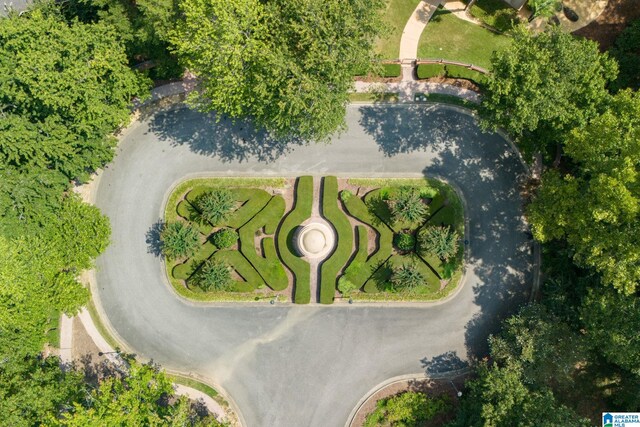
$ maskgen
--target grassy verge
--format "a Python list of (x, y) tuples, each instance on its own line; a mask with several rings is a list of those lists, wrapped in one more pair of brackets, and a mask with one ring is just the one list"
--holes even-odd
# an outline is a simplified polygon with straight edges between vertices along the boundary
[(419, 3), (419, 0), (390, 0), (387, 5), (387, 9), (384, 13), (383, 17), (387, 32), (376, 42), (375, 51), (384, 59), (398, 59), (400, 42), (404, 28), (409, 18)]
[(349, 98), (350, 102), (355, 103), (397, 103), (399, 99), (398, 93), (389, 93), (369, 92), (364, 93), (350, 93)]
[(313, 198), (313, 178), (310, 176), (303, 176), (298, 179), (296, 184), (295, 199), (295, 206), (287, 215), (281, 223), (280, 228), (277, 234), (277, 245), (278, 251), (282, 260), (290, 269), (294, 277), (294, 282), (295, 294), (294, 299), (296, 303), (305, 304), (310, 302), (310, 267), (308, 263), (297, 255), (293, 246), (293, 235), (297, 227), (305, 220), (310, 217), (312, 208)]
[(446, 104), (460, 106), (472, 110), (477, 111), (481, 105), (453, 95), (431, 93), (429, 94), (415, 94), (415, 101), (420, 102), (429, 102)]
[(337, 241), (336, 249), (330, 257), (322, 263), (321, 267), (320, 282), (320, 302), (323, 304), (331, 304), (335, 295), (336, 285), (336, 281), (340, 271), (348, 261), (351, 254), (353, 242), (353, 231), (350, 223), (346, 216), (338, 207), (338, 183), (336, 177), (329, 176), (323, 179), (322, 211), (323, 215), (335, 228)]
[(497, 34), (478, 25), (460, 19), (448, 11), (439, 8), (435, 13), (423, 32), (420, 39), (418, 51), (418, 58), (442, 58), (448, 60), (469, 63), (489, 69), (491, 56), (494, 51), (511, 44), (511, 38), (506, 35)]
[(195, 389), (204, 393), (217, 401), (220, 397), (219, 393), (212, 387), (206, 384), (189, 377), (184, 376), (175, 374), (166, 373), (165, 375), (173, 382), (179, 384)]
[(90, 298), (88, 302), (85, 306), (96, 328), (100, 334), (111, 347), (115, 349), (121, 347), (117, 340), (113, 337), (107, 328), (102, 322), (101, 318), (93, 301), (93, 298)]
[(426, 64), (418, 64), (416, 72), (419, 79), (425, 79), (435, 77), (446, 77), (458, 79), (465, 79), (473, 82), (480, 86), (484, 85), (487, 79), (486, 75), (463, 66), (447, 64), (431, 63)]

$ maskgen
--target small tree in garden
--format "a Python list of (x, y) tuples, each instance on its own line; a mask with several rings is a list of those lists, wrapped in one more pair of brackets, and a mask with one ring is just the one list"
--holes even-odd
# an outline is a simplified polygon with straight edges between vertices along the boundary
[(459, 237), (457, 232), (448, 227), (434, 226), (422, 228), (418, 235), (418, 251), (422, 254), (431, 254), (436, 256), (445, 261), (447, 261), (455, 256), (458, 250), (458, 243)]
[(196, 205), (201, 214), (202, 220), (207, 221), (214, 225), (216, 225), (228, 218), (229, 215), (235, 206), (235, 201), (230, 191), (225, 189), (216, 189), (199, 196), (196, 200)]
[(395, 290), (405, 290), (411, 292), (421, 285), (423, 285), (426, 281), (424, 276), (415, 265), (410, 264), (408, 265), (403, 265), (394, 269), (391, 276), (391, 283)]
[(346, 276), (341, 276), (338, 281), (338, 290), (344, 295), (349, 295), (349, 294), (357, 289), (357, 287), (354, 283), (349, 280), (348, 280)]
[(198, 285), (203, 291), (218, 290), (226, 290), (231, 283), (232, 279), (231, 274), (230, 267), (226, 264), (222, 262), (207, 260), (201, 268), (197, 280)]
[(162, 245), (162, 253), (169, 259), (173, 259), (192, 256), (200, 245), (199, 232), (192, 227), (182, 222), (173, 222), (165, 225), (161, 233), (160, 238)]
[(402, 232), (394, 235), (393, 241), (395, 246), (402, 251), (414, 251), (416, 241), (414, 236), (409, 232)]
[(224, 249), (230, 247), (235, 244), (239, 237), (237, 232), (235, 230), (227, 228), (223, 228), (215, 232), (212, 238), (212, 242), (216, 247), (220, 249)]
[(387, 202), (394, 221), (403, 221), (415, 223), (416, 222), (421, 222), (428, 213), (428, 207), (424, 204), (418, 191), (411, 188), (400, 188), (394, 197), (393, 195)]

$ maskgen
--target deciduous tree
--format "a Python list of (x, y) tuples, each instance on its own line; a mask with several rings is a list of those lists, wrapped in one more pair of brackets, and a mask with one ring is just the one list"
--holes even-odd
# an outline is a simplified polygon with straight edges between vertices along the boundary
[(539, 152), (553, 154), (557, 143), (561, 143), (571, 130), (583, 126), (602, 111), (609, 97), (606, 85), (617, 77), (617, 64), (606, 54), (601, 54), (595, 42), (577, 38), (556, 27), (550, 27), (547, 31), (534, 35), (522, 27), (514, 32), (514, 41), (506, 48), (495, 53), (492, 59), (492, 69), (483, 98), (481, 114), (484, 126), (488, 128), (504, 128), (521, 146), (527, 154)]
[(199, 76), (200, 84), (190, 100), (202, 111), (215, 111), (233, 118), (251, 117), (256, 124), (281, 137), (298, 137), (310, 140), (321, 139), (344, 127), (345, 108), (356, 70), (369, 69), (372, 58), (372, 45), (381, 27), (380, 14), (383, 0), (331, 0), (320, 2), (312, 0), (292, 1), (278, 0), (267, 2), (256, 0), (187, 0), (180, 3), (183, 20), (179, 21), (171, 37), (176, 52), (189, 70)]

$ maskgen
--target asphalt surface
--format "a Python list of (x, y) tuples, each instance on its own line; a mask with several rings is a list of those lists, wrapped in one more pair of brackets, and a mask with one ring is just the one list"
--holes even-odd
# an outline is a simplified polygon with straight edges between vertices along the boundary
[[(288, 145), (247, 131), (248, 125), (216, 121), (180, 106), (165, 110), (132, 125), (126, 132), (115, 159), (104, 172), (97, 193), (97, 204), (110, 219), (113, 231), (112, 244), (97, 262), (98, 298), (112, 326), (135, 352), (173, 369), (207, 375), (226, 389), (236, 401), (248, 426), (293, 427), (305, 426), (342, 427), (357, 401), (375, 385), (393, 376), (425, 371), (440, 372), (462, 366), (468, 358), (486, 351), (486, 337), (497, 328), (498, 319), (517, 308), (527, 295), (531, 280), (531, 246), (526, 234), (517, 184), (525, 170), (507, 142), (497, 135), (481, 133), (472, 117), (448, 108), (421, 105), (375, 106), (350, 106), (347, 117), (348, 129), (330, 144)], [(235, 305), (197, 306), (178, 299), (167, 284), (157, 252), (155, 226), (162, 217), (163, 203), (172, 185), (190, 175), (207, 173), (225, 175), (294, 176), (303, 174), (353, 176), (442, 176), (457, 186), (467, 201), (469, 222), (469, 265), (463, 288), (453, 300), (439, 305), (372, 306), (359, 303), (329, 307), (280, 305), (244, 306)]]

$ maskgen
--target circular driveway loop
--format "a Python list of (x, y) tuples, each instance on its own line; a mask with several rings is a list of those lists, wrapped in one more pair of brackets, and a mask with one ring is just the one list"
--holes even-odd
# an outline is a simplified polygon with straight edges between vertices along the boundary
[[(97, 204), (110, 219), (113, 231), (112, 244), (96, 263), (99, 300), (112, 326), (133, 350), (170, 368), (205, 375), (223, 386), (238, 404), (248, 427), (343, 426), (357, 400), (375, 385), (388, 378), (408, 373), (444, 371), (457, 367), (474, 354), (485, 351), (487, 335), (496, 329), (498, 319), (517, 306), (527, 293), (531, 277), (531, 257), (516, 184), (525, 171), (506, 141), (497, 135), (481, 133), (472, 117), (449, 108), (420, 105), (376, 106), (349, 106), (347, 113), (348, 130), (329, 145), (321, 144), (283, 146), (248, 132), (242, 124), (218, 123), (180, 106), (164, 110), (132, 125), (126, 132), (114, 161), (104, 172), (97, 193)], [(282, 305), (247, 306), (237, 305), (197, 306), (179, 300), (165, 282), (161, 262), (152, 243), (154, 226), (162, 217), (163, 201), (170, 186), (189, 175), (207, 173), (228, 175), (286, 176), (335, 174), (344, 176), (423, 175), (443, 177), (458, 186), (467, 202), (469, 222), (469, 267), (462, 290), (453, 300), (437, 305), (377, 306), (358, 304), (327, 307)]]

